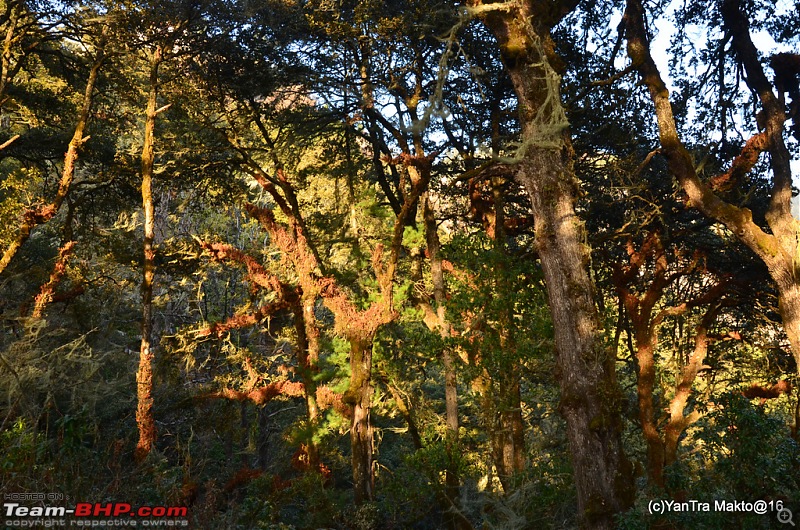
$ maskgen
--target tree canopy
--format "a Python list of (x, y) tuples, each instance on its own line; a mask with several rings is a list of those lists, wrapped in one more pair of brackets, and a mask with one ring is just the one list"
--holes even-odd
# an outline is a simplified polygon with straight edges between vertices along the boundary
[[(3, 493), (61, 493), (68, 508), (79, 502), (186, 507), (175, 522), (200, 528), (771, 528), (800, 508), (800, 219), (795, 199), (800, 135), (800, 11), (788, 2), (716, 0), (686, 4), (667, 2), (368, 0), (353, 2), (275, 0), (79, 1), (0, 0), (0, 438)], [(735, 501), (765, 501), (766, 513), (724, 508)]]

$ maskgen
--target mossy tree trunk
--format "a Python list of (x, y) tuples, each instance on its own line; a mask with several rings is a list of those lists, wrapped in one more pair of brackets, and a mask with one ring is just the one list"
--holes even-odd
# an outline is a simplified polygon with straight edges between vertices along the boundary
[(352, 456), (351, 460), (354, 485), (354, 496), (356, 504), (374, 500), (373, 443), (373, 429), (370, 419), (373, 389), (371, 384), (373, 347), (372, 346), (372, 337), (352, 337), (350, 341), (351, 347), (351, 357), (350, 361), (351, 373), (350, 387), (342, 400), (353, 407), (353, 416), (350, 433)]
[[(318, 370), (318, 363), (320, 348), (320, 332), (317, 324), (314, 310), (315, 304), (315, 297), (303, 296), (294, 307), (295, 317), (295, 327), (298, 337), (298, 362), (300, 370), (300, 374), (304, 384), (304, 391), (308, 420), (312, 428), (319, 422), (319, 409), (316, 399), (316, 393), (317, 385), (315, 377)], [(306, 451), (308, 456), (309, 470), (318, 472), (320, 461), (318, 448), (312, 437), (307, 440)]]
[(144, 215), (143, 276), (141, 287), (142, 305), (142, 332), (139, 365), (136, 377), (137, 383), (137, 406), (136, 419), (139, 435), (135, 453), (136, 460), (142, 461), (151, 451), (156, 439), (156, 430), (153, 412), (153, 366), (154, 354), (152, 341), (153, 327), (152, 309), (153, 284), (155, 273), (155, 261), (154, 234), (155, 220), (152, 187), (154, 163), (154, 132), (157, 113), (158, 83), (158, 74), (163, 52), (161, 46), (155, 46), (150, 57), (150, 85), (145, 122), (144, 138), (141, 159), (142, 182), (141, 187)]
[[(23, 213), (21, 222), (16, 236), (0, 257), (0, 275), (5, 270), (21, 247), (30, 237), (35, 227), (48, 221), (58, 213), (63, 203), (67, 198), (74, 179), (76, 163), (78, 158), (78, 151), (88, 138), (84, 134), (90, 119), (95, 87), (97, 82), (99, 71), (105, 60), (105, 28), (97, 47), (97, 51), (88, 78), (87, 83), (73, 136), (66, 152), (61, 176), (56, 194), (52, 202), (46, 205), (31, 208)], [(6, 147), (14, 138), (2, 145)]]
[[(459, 438), (459, 421), (457, 377), (454, 352), (447, 342), (451, 334), (451, 326), (446, 316), (446, 291), (441, 250), (441, 244), (433, 205), (428, 192), (423, 195), (423, 213), (427, 246), (430, 262), (436, 318), (436, 328), (442, 340), (442, 364), (444, 372), (445, 399), (446, 447), (445, 494), (452, 505), (458, 507), (460, 483), (457, 454)], [(448, 528), (460, 528), (460, 519), (452, 515), (447, 521)]]
[(469, 7), (494, 34), (499, 44), (503, 62), (512, 81), (518, 101), (522, 134), (522, 145), (512, 166), (516, 179), (528, 190), (535, 219), (535, 245), (541, 261), (553, 321), (561, 394), (560, 410), (566, 421), (577, 493), (580, 524), (586, 528), (614, 528), (614, 514), (628, 508), (634, 499), (631, 467), (623, 452), (621, 440), (621, 420), (613, 354), (601, 342), (598, 317), (592, 297), (593, 286), (588, 273), (588, 250), (583, 244), (582, 226), (576, 215), (574, 206), (578, 191), (572, 165), (573, 152), (559, 92), (559, 62), (549, 30), (578, 3), (574, 2), (535, 2), (484, 4), (476, 2)]

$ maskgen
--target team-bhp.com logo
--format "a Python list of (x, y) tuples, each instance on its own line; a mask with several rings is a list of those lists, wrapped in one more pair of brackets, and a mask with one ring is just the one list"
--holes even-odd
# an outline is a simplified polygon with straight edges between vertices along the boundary
[[(5, 525), (15, 527), (59, 526), (188, 526), (188, 508), (179, 506), (143, 506), (135, 507), (127, 503), (77, 503), (73, 509), (60, 506), (25, 506), (15, 502), (4, 502), (3, 512), (6, 519)], [(68, 516), (70, 521), (65, 520)]]
[(133, 510), (130, 504), (122, 503), (109, 503), (105, 504), (95, 503), (78, 503), (75, 508), (74, 517), (98, 517), (105, 516), (118, 517), (122, 516), (141, 517), (186, 517), (188, 512), (187, 507), (143, 506)]

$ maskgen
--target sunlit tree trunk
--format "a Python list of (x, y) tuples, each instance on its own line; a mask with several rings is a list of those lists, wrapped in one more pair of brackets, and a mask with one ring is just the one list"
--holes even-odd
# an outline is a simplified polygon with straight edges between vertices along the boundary
[(141, 188), (144, 216), (143, 279), (141, 284), (142, 310), (141, 339), (139, 365), (137, 373), (137, 405), (136, 420), (139, 433), (135, 454), (137, 460), (141, 460), (149, 454), (155, 442), (156, 430), (153, 412), (153, 363), (154, 355), (152, 341), (153, 324), (152, 309), (153, 283), (155, 272), (154, 225), (155, 225), (152, 186), (154, 162), (154, 132), (157, 113), (158, 81), (158, 73), (162, 58), (162, 49), (157, 45), (150, 56), (150, 87), (145, 120), (144, 138), (141, 159), (142, 184)]
[(770, 204), (766, 213), (766, 219), (771, 233), (766, 232), (754, 222), (751, 210), (723, 202), (709, 186), (698, 177), (691, 155), (680, 140), (667, 88), (652, 57), (645, 24), (645, 10), (640, 0), (628, 0), (625, 14), (625, 25), (628, 42), (628, 54), (646, 86), (654, 106), (659, 129), (659, 140), (670, 170), (687, 194), (689, 205), (696, 208), (705, 215), (723, 224), (764, 262), (779, 292), (779, 309), (790, 346), (800, 374), (800, 284), (797, 264), (800, 253), (800, 224), (791, 214), (792, 180), (789, 153), (784, 140), (785, 109), (774, 93), (761, 65), (758, 52), (751, 39), (748, 20), (742, 11), (739, 0), (724, 0), (721, 11), (726, 29), (730, 32), (733, 49), (746, 74), (743, 78), (750, 89), (757, 95), (763, 107), (761, 121), (764, 130), (750, 139), (725, 175), (729, 178), (740, 178), (753, 168), (761, 152), (768, 150), (773, 177)]
[[(446, 317), (446, 293), (441, 252), (441, 245), (433, 207), (428, 192), (423, 195), (423, 213), (434, 294), (434, 300), (436, 304), (437, 327), (439, 334), (443, 341), (442, 356), (442, 364), (444, 372), (446, 433), (446, 442), (447, 460), (445, 474), (446, 495), (451, 503), (458, 506), (460, 480), (458, 472), (457, 452), (459, 435), (459, 423), (457, 378), (454, 355), (452, 349), (445, 344), (450, 337), (451, 327)], [(448, 523), (449, 527), (456, 528), (459, 523), (457, 518), (451, 517)]]
[(75, 241), (67, 241), (61, 248), (49, 280), (41, 289), (35, 300), (34, 308), (31, 314), (32, 318), (37, 319), (41, 318), (47, 305), (52, 302), (56, 286), (61, 280), (67, 271), (66, 267), (68, 259), (73, 250), (75, 245)]
[[(697, 272), (707, 273), (698, 253), (689, 263), (679, 265), (680, 249), (668, 255), (662, 240), (662, 228), (655, 228), (646, 233), (637, 249), (632, 240), (627, 244), (628, 258), (626, 263), (617, 262), (613, 264), (612, 280), (620, 302), (617, 335), (621, 332), (625, 319), (631, 324), (628, 330), (631, 352), (636, 357), (637, 377), (636, 384), (640, 426), (647, 449), (647, 469), (649, 482), (660, 488), (665, 488), (664, 468), (676, 460), (679, 439), (687, 427), (699, 418), (697, 410), (685, 415), (685, 409), (698, 373), (704, 362), (709, 342), (708, 331), (722, 307), (737, 304), (736, 297), (725, 297), (729, 291), (727, 282), (723, 279), (691, 298), (687, 293), (672, 305), (664, 300), (665, 291), (680, 279)], [(696, 330), (694, 351), (678, 375), (674, 395), (668, 407), (669, 416), (666, 428), (660, 428), (664, 416), (657, 405), (655, 396), (657, 381), (657, 357), (660, 328), (666, 318), (682, 316), (692, 308), (709, 305)], [(638, 292), (631, 284), (639, 286)]]
[(577, 184), (572, 166), (573, 152), (559, 92), (558, 60), (549, 31), (577, 2), (536, 2), (485, 4), (471, 3), (471, 11), (482, 19), (497, 39), (505, 66), (516, 92), (522, 130), (522, 143), (512, 168), (518, 181), (528, 190), (535, 219), (535, 245), (542, 265), (554, 329), (561, 394), (560, 410), (566, 421), (578, 501), (578, 519), (584, 528), (614, 528), (614, 514), (627, 508), (633, 501), (632, 469), (623, 452), (621, 438), (620, 394), (616, 384), (615, 359), (602, 343), (599, 322), (592, 296), (593, 286), (588, 274), (588, 249), (583, 245), (582, 225), (575, 213)]
[[(648, 235), (639, 249), (631, 253), (628, 265), (615, 267), (613, 278), (622, 305), (619, 311), (624, 311), (631, 323), (637, 369), (637, 397), (641, 430), (647, 447), (647, 468), (649, 481), (659, 487), (664, 487), (663, 473), (664, 467), (664, 445), (659, 432), (654, 402), (654, 393), (656, 382), (656, 366), (655, 353), (658, 346), (658, 328), (665, 317), (669, 314), (669, 310), (654, 312), (655, 307), (661, 298), (670, 281), (667, 274), (669, 265), (663, 247), (660, 236), (655, 232)], [(649, 257), (654, 261), (652, 279), (643, 294), (637, 295), (627, 285), (639, 275), (645, 262)]]
[(695, 410), (686, 415), (685, 410), (687, 402), (692, 390), (692, 386), (705, 360), (708, 350), (709, 343), (708, 330), (716, 318), (720, 308), (720, 305), (713, 305), (706, 312), (696, 329), (694, 349), (687, 364), (683, 368), (680, 378), (676, 387), (675, 394), (669, 405), (669, 417), (667, 425), (664, 430), (664, 467), (669, 466), (677, 461), (679, 442), (681, 436), (686, 429), (690, 425), (700, 417), (700, 413)]
[[(20, 20), (21, 10), (21, 5), (15, 2), (8, 2), (6, 8), (8, 15), (4, 17), (5, 34), (3, 42), (2, 56), (0, 56), (0, 101), (4, 101), (10, 81), (14, 75), (15, 66), (13, 60), (12, 48), (15, 42), (20, 38), (18, 24)], [(21, 66), (21, 61), (16, 62)]]

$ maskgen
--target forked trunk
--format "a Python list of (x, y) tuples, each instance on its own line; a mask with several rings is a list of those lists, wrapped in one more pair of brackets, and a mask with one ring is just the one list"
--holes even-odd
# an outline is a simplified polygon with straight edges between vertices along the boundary
[(689, 199), (688, 203), (709, 217), (723, 224), (757, 255), (765, 264), (778, 289), (780, 315), (800, 375), (800, 291), (796, 263), (800, 250), (800, 223), (791, 216), (792, 181), (791, 158), (783, 137), (786, 118), (784, 105), (775, 95), (761, 63), (758, 52), (750, 35), (749, 23), (739, 0), (725, 0), (720, 9), (726, 31), (730, 34), (732, 47), (746, 75), (742, 77), (752, 92), (758, 95), (763, 110), (759, 113), (764, 131), (752, 137), (724, 176), (728, 178), (743, 178), (754, 166), (760, 153), (765, 150), (770, 153), (770, 165), (773, 174), (770, 204), (765, 216), (770, 229), (769, 234), (755, 223), (751, 211), (723, 201), (696, 173), (693, 158), (680, 139), (667, 88), (652, 56), (646, 28), (644, 7), (641, 0), (628, 0), (624, 17), (629, 57), (647, 87), (655, 108), (662, 154), (666, 157), (670, 171), (678, 181)]

